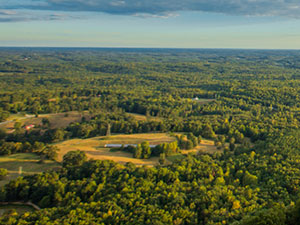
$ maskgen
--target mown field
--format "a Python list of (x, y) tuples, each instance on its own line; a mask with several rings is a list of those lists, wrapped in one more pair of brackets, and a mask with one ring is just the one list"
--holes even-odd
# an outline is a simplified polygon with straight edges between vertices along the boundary
[[(33, 174), (42, 172), (47, 171), (53, 169), (57, 169), (61, 166), (58, 162), (47, 160), (43, 162), (45, 163), (39, 163), (40, 159), (38, 155), (30, 153), (18, 153), (20, 154), (15, 154), (8, 156), (4, 156), (0, 157), (0, 168), (4, 168), (8, 170), (8, 175), (5, 179), (0, 181), (0, 186), (2, 186), (7, 183), (11, 180), (16, 178), (21, 175)], [(22, 168), (22, 174), (19, 174), (19, 170), (21, 166)]]
[[(151, 166), (158, 165), (158, 157), (152, 157), (149, 159), (137, 159), (132, 157), (132, 154), (125, 152), (118, 151), (114, 152), (110, 151), (110, 148), (104, 148), (105, 144), (138, 144), (144, 141), (148, 141), (150, 145), (154, 145), (163, 143), (168, 142), (172, 142), (176, 140), (176, 138), (166, 133), (142, 133), (144, 134), (117, 135), (97, 137), (86, 139), (76, 139), (68, 140), (55, 145), (60, 149), (58, 156), (58, 161), (62, 161), (63, 155), (70, 151), (79, 150), (83, 151), (87, 154), (88, 158), (94, 159), (105, 160), (112, 160), (116, 162), (124, 164), (128, 162), (131, 162), (137, 165), (144, 165)], [(194, 149), (190, 150), (182, 150), (183, 154), (193, 153), (197, 153), (199, 151), (210, 153), (214, 153), (217, 149), (214, 145), (213, 141), (203, 140), (201, 144)]]
[(132, 157), (132, 154), (125, 152), (118, 151), (114, 152), (110, 151), (110, 148), (105, 148), (104, 145), (107, 144), (136, 144), (141, 143), (144, 141), (148, 141), (149, 143), (154, 145), (166, 142), (171, 142), (176, 139), (165, 133), (146, 133), (148, 134), (114, 135), (108, 137), (104, 136), (91, 138), (87, 139), (74, 139), (66, 141), (56, 144), (60, 151), (58, 155), (58, 161), (61, 161), (63, 157), (66, 153), (70, 151), (79, 150), (83, 151), (87, 154), (88, 158), (94, 159), (105, 160), (112, 160), (116, 162), (124, 164), (128, 162), (131, 162), (137, 165), (143, 165), (152, 166), (158, 164), (158, 157), (153, 157), (149, 159), (136, 159)]
[(90, 116), (88, 112), (84, 112), (80, 113), (76, 111), (69, 111), (71, 112), (62, 113), (46, 114), (42, 114), (37, 117), (33, 115), (27, 115), (15, 114), (10, 116), (7, 120), (7, 121), (0, 124), (0, 128), (4, 129), (9, 133), (13, 132), (15, 123), (18, 122), (25, 126), (28, 125), (33, 124), (36, 126), (42, 126), (42, 122), (43, 118), (47, 118), (49, 120), (51, 129), (58, 128), (63, 128), (67, 127), (70, 123), (75, 122), (80, 122), (83, 116), (88, 120)]
[[(0, 129), (4, 129), (7, 133), (10, 133), (14, 131), (14, 125), (16, 122), (20, 122), (23, 126), (34, 124), (36, 126), (34, 127), (43, 126), (42, 122), (43, 118), (47, 118), (49, 120), (51, 129), (60, 128), (65, 128), (70, 124), (76, 122), (81, 122), (83, 116), (86, 120), (90, 120), (91, 116), (88, 111), (81, 112), (75, 111), (71, 111), (69, 112), (60, 113), (46, 114), (41, 114), (37, 116), (39, 117), (35, 117), (35, 115), (27, 114), (13, 114), (6, 120), (8, 121), (2, 122), (0, 124)], [(158, 117), (147, 116), (143, 115), (134, 113), (126, 113), (126, 114), (131, 116), (138, 121), (145, 121), (149, 120), (154, 121), (159, 121), (162, 119)]]

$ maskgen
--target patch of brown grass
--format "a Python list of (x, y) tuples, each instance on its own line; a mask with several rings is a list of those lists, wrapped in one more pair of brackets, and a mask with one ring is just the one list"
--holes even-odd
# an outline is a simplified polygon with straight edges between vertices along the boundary
[(24, 125), (28, 125), (33, 124), (36, 126), (42, 126), (42, 119), (44, 118), (48, 118), (50, 122), (50, 128), (52, 129), (59, 128), (63, 128), (67, 127), (70, 123), (76, 122), (80, 122), (83, 116), (88, 120), (89, 120), (91, 116), (90, 116), (88, 112), (83, 112), (81, 115), (79, 112), (75, 111), (71, 111), (71, 112), (60, 113), (48, 114), (41, 114), (37, 117), (28, 117), (22, 116), (24, 117), (14, 115), (10, 118), (7, 120), (13, 120), (13, 121), (3, 124), (0, 125), (0, 128), (4, 129), (9, 133), (13, 132), (15, 122), (19, 121), (20, 122)]
[(58, 161), (62, 161), (63, 157), (67, 152), (76, 150), (80, 150), (85, 152), (88, 158), (92, 159), (107, 160), (112, 160), (119, 163), (124, 164), (128, 162), (131, 162), (137, 165), (144, 165), (151, 166), (158, 165), (158, 157), (152, 157), (149, 159), (137, 159), (132, 157), (132, 154), (125, 152), (119, 151), (115, 152), (111, 152), (109, 148), (104, 147), (105, 144), (138, 144), (147, 141), (151, 144), (158, 144), (166, 142), (170, 142), (175, 141), (175, 137), (171, 137), (165, 133), (146, 133), (148, 134), (114, 135), (108, 137), (104, 136), (87, 139), (74, 139), (55, 144), (60, 149), (58, 157)]
[(132, 113), (126, 113), (126, 114), (131, 116), (134, 117), (135, 120), (140, 121), (148, 121), (146, 120), (155, 121), (161, 121), (161, 118), (157, 117), (150, 116), (148, 117), (144, 115), (140, 114)]
[(220, 150), (218, 150), (214, 144), (214, 141), (210, 140), (204, 140), (206, 139), (202, 140), (200, 144), (196, 147), (194, 149), (188, 150), (181, 150), (182, 154), (195, 153), (201, 152), (206, 153), (212, 154), (216, 152), (223, 152)]
[(19, 175), (20, 177), (19, 171), (19, 167), (22, 167), (22, 175), (25, 175), (38, 173), (46, 171), (53, 169), (58, 169), (60, 166), (60, 164), (54, 161), (47, 160), (43, 163), (39, 163), (40, 157), (35, 154), (29, 153), (18, 153), (20, 154), (15, 154), (8, 156), (1, 156), (0, 159), (0, 168), (4, 168), (8, 170), (8, 176), (4, 178), (4, 179), (0, 181), (0, 186), (1, 186), (7, 183), (11, 180), (16, 179)]

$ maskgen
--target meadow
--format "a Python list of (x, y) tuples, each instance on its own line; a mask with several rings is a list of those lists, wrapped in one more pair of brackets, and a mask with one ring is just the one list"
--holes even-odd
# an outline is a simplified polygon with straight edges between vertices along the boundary
[[(110, 151), (110, 148), (103, 147), (107, 144), (138, 144), (143, 142), (148, 141), (150, 145), (154, 145), (161, 144), (167, 142), (171, 142), (176, 141), (176, 138), (167, 133), (143, 133), (141, 134), (121, 134), (108, 136), (103, 136), (85, 139), (74, 139), (55, 144), (60, 150), (58, 154), (58, 161), (62, 161), (63, 157), (67, 152), (77, 150), (84, 151), (88, 158), (92, 159), (105, 160), (112, 160), (116, 162), (124, 164), (128, 162), (131, 162), (137, 165), (141, 166), (145, 165), (150, 166), (158, 165), (158, 157), (152, 157), (149, 159), (137, 159), (132, 157), (132, 154), (126, 152), (120, 151)], [(213, 153), (218, 151), (214, 145), (213, 141), (203, 140), (196, 148), (189, 150), (181, 150), (182, 154), (185, 154), (201, 152)]]
[[(18, 153), (20, 154), (15, 154), (8, 156), (1, 156), (0, 159), (0, 168), (4, 168), (8, 170), (8, 176), (4, 178), (4, 179), (0, 181), (0, 186), (2, 186), (21, 175), (27, 175), (38, 173), (60, 168), (60, 164), (57, 162), (49, 160), (46, 160), (42, 163), (38, 162), (40, 161), (40, 157), (38, 155), (31, 153)], [(20, 174), (19, 172), (21, 166), (22, 168), (22, 173)]]

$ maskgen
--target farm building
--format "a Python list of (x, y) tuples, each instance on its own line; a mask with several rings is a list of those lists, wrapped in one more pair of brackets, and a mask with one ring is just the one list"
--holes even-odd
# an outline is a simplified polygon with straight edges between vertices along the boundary
[[(123, 147), (134, 146), (132, 147), (137, 147), (137, 144), (122, 144), (124, 145), (120, 144), (105, 144), (104, 147), (107, 148), (119, 148), (123, 146)], [(156, 147), (156, 145), (148, 145), (152, 148)]]
[(35, 125), (34, 124), (31, 124), (24, 127), (26, 128), (24, 129), (29, 130), (35, 127)]

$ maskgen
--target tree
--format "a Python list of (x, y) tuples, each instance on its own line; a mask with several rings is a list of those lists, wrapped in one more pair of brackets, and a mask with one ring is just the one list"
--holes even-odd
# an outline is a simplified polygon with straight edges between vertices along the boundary
[(5, 139), (6, 135), (7, 135), (5, 130), (1, 128), (0, 129), (0, 140)]
[(71, 151), (67, 153), (67, 154), (63, 156), (63, 167), (68, 168), (66, 167), (81, 166), (86, 160), (87, 162), (87, 157), (85, 153), (85, 152), (78, 150), (76, 151)]
[(4, 177), (6, 177), (8, 173), (7, 169), (1, 168), (0, 169), (0, 180), (4, 179)]
[(59, 149), (58, 148), (57, 146), (49, 145), (43, 150), (42, 154), (43, 153), (48, 159), (53, 160), (55, 160), (57, 158)]
[(193, 148), (194, 146), (193, 142), (191, 140), (187, 140), (186, 142), (186, 146), (185, 149), (189, 150)]
[(43, 126), (48, 127), (50, 127), (50, 122), (48, 118), (43, 118), (42, 121)]
[(142, 158), (142, 148), (140, 144), (139, 143), (135, 149), (133, 156), (134, 158), (138, 158), (138, 159)]
[(164, 165), (165, 164), (166, 158), (165, 153), (161, 153), (159, 157), (159, 161), (160, 165)]
[(22, 125), (22, 123), (20, 122), (15, 122), (14, 127), (15, 130), (18, 131), (21, 129)]
[(149, 142), (145, 141), (147, 142), (143, 142), (141, 143), (142, 151), (142, 157), (146, 159), (149, 158), (150, 158), (151, 154), (151, 149), (149, 145)]

